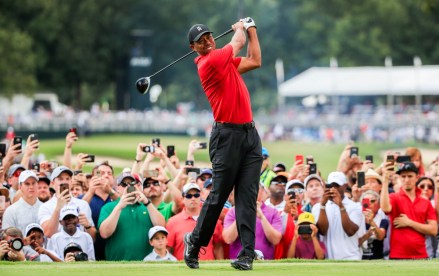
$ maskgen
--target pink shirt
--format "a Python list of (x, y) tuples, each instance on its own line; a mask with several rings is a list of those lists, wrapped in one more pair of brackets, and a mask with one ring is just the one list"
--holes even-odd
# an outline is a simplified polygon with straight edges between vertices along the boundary
[[(299, 237), (296, 244), (295, 258), (306, 259), (316, 259), (315, 249), (314, 248), (313, 241), (311, 240), (307, 241), (302, 239)], [(319, 242), (320, 246), (324, 252), (324, 253), (326, 257), (326, 247), (324, 243), (320, 241)]]

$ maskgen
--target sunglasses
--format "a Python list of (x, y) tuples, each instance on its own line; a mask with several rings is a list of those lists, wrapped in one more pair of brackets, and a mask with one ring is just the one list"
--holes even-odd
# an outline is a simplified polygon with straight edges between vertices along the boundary
[(197, 194), (187, 194), (186, 193), (185, 198), (190, 199), (193, 197), (198, 198), (200, 197), (200, 193), (195, 193)]
[(156, 182), (148, 182), (143, 185), (144, 188), (148, 188), (152, 185), (157, 187), (161, 185), (160, 184), (157, 180)]
[(271, 184), (274, 185), (286, 185), (286, 182), (284, 182), (272, 181)]
[(370, 202), (370, 204), (374, 204), (377, 200), (375, 199), (371, 199)]
[(126, 187), (129, 185), (134, 185), (138, 183), (135, 181), (131, 182), (121, 182), (119, 185), (125, 188)]
[(426, 187), (423, 183), (422, 185), (420, 185), (417, 187), (423, 190), (427, 188), (430, 190), (433, 190), (433, 186), (431, 185), (427, 185)]
[(304, 189), (302, 188), (292, 188), (291, 190), (295, 192), (297, 194), (303, 194), (304, 193)]

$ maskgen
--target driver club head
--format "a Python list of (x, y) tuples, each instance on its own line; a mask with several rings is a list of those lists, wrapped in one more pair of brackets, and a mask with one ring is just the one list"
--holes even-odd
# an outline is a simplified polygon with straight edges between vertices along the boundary
[(148, 77), (144, 77), (139, 79), (136, 81), (136, 86), (138, 91), (142, 94), (146, 94), (148, 91), (150, 84), (150, 78)]

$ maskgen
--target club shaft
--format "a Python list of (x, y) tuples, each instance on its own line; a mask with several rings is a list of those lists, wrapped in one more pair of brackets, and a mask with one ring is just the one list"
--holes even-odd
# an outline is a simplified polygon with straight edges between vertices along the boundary
[[(168, 65), (164, 67), (158, 71), (149, 76), (149, 78), (153, 77), (154, 76), (168, 68), (178, 62), (194, 53), (195, 53), (195, 51), (191, 51), (186, 54)], [(225, 32), (221, 34), (214, 38), (214, 40), (216, 40), (234, 31), (232, 30), (234, 29), (230, 29)]]

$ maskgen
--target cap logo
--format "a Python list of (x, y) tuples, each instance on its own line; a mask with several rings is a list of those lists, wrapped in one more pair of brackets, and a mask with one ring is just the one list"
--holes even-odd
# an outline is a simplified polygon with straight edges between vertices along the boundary
[(197, 30), (200, 31), (202, 31), (202, 28), (199, 26), (197, 26)]

